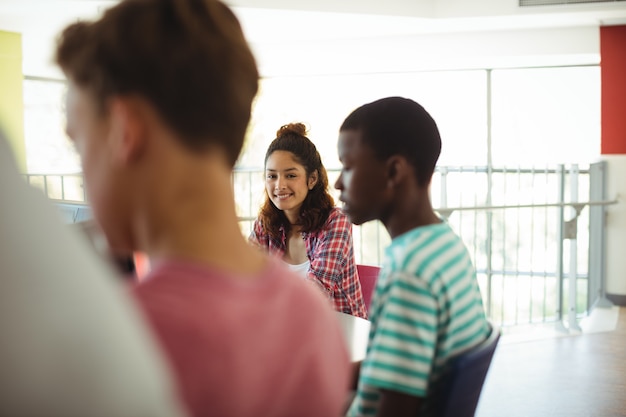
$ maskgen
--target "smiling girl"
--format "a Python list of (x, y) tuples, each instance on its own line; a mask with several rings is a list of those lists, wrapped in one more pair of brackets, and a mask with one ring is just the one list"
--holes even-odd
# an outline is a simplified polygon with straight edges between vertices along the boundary
[(337, 311), (365, 318), (366, 310), (355, 265), (351, 224), (343, 212), (335, 206), (334, 201), (328, 190), (327, 174), (315, 145), (306, 136), (306, 127), (301, 123), (293, 123), (281, 127), (267, 150), (265, 158), (265, 185), (266, 197), (252, 231), (249, 240), (275, 256), (279, 257), (293, 270), (320, 285), (328, 295)]

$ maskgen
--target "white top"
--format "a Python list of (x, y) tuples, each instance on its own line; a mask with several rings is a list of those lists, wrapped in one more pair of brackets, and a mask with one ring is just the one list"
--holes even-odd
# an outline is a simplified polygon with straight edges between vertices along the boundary
[(64, 416), (131, 417), (142, 416), (175, 417), (184, 416), (175, 400), (173, 384), (147, 330), (128, 295), (128, 290), (109, 268), (91, 249), (85, 238), (62, 222), (59, 214), (42, 193), (28, 186), (18, 172), (4, 137), (0, 134), (0, 338), (0, 416)]
[(308, 260), (304, 262), (304, 263), (296, 265), (291, 264), (287, 263), (286, 264), (290, 270), (303, 277), (306, 277), (308, 271), (310, 267), (310, 261)]

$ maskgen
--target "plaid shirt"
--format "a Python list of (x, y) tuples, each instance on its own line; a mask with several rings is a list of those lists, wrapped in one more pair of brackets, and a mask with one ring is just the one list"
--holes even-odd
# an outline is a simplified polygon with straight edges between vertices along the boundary
[[(329, 295), (335, 310), (366, 319), (367, 315), (355, 264), (352, 237), (352, 226), (347, 217), (339, 208), (333, 208), (330, 213), (328, 219), (320, 230), (308, 233), (302, 233), (310, 266), (307, 274), (308, 278), (320, 284)], [(281, 226), (281, 239), (274, 239), (264, 232), (261, 222), (257, 218), (250, 236), (249, 241), (267, 250), (270, 255), (282, 258), (286, 249), (286, 235), (284, 230)]]

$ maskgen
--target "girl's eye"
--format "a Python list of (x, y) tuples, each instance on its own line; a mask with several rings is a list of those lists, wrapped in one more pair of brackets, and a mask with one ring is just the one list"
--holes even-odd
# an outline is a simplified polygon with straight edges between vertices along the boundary
[(288, 178), (292, 179), (297, 177), (296, 176), (295, 174), (288, 174), (287, 177)]
[(266, 178), (269, 179), (275, 179), (276, 177), (276, 175), (272, 174), (268, 174)]

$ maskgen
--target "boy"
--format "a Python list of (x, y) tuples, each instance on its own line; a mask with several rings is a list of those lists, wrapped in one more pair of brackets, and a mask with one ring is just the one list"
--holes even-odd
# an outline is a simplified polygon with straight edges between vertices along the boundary
[(248, 244), (238, 226), (230, 174), (240, 152), (258, 85), (258, 69), (235, 15), (223, 3), (212, 0), (124, 0), (93, 23), (76, 23), (65, 29), (58, 44), (56, 59), (68, 77), (67, 130), (81, 157), (86, 188), (95, 219), (102, 228), (112, 250), (122, 253), (147, 252), (154, 270), (135, 289), (135, 294), (170, 361), (183, 399), (192, 416), (314, 416), (339, 414), (348, 383), (348, 359), (338, 322), (323, 296)]
[(360, 372), (356, 396), (348, 412), (349, 416), (415, 416), (427, 406), (429, 390), (449, 360), (483, 341), (489, 333), (489, 326), (484, 313), (481, 297), (469, 255), (461, 240), (433, 211), (428, 190), (441, 147), (439, 132), (433, 119), (420, 105), (411, 100), (398, 97), (389, 97), (361, 106), (347, 117), (340, 128), (338, 151), (343, 167), (335, 186), (340, 191), (345, 211), (353, 223), (360, 224), (372, 220), (381, 220), (392, 238), (378, 282), (370, 312), (371, 328), (366, 359), (355, 369)]

